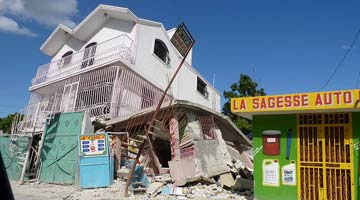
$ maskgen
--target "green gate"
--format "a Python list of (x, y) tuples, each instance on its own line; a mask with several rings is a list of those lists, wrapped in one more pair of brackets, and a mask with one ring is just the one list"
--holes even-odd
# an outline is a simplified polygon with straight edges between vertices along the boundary
[(80, 135), (82, 127), (83, 113), (81, 112), (73, 112), (71, 113), (66, 113), (56, 114), (55, 116), (48, 125), (46, 125), (44, 136), (44, 140), (42, 148), (41, 158), (42, 162), (42, 166), (40, 176), (40, 181), (50, 183), (73, 184), (75, 183), (76, 172), (77, 166), (77, 154), (78, 136)]
[(10, 137), (8, 136), (1, 136), (0, 139), (0, 147), (2, 158), (4, 165), (5, 168), (7, 172), (8, 177), (12, 179), (13, 174), (12, 165), (12, 160), (9, 151), (9, 145)]

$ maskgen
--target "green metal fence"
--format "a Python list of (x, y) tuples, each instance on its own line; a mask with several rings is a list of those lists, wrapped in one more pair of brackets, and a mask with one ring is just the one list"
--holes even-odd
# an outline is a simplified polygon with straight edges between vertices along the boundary
[[(1, 153), (5, 168), (6, 168), (9, 179), (14, 180), (20, 180), (21, 173), (22, 169), (22, 165), (18, 164), (14, 158), (10, 153), (9, 150), (10, 136), (4, 135), (5, 136), (0, 136), (0, 147)], [(21, 137), (16, 141), (19, 149), (19, 153), (24, 154), (26, 153), (26, 145), (27, 145), (29, 141), (29, 137), (25, 136), (26, 137)]]

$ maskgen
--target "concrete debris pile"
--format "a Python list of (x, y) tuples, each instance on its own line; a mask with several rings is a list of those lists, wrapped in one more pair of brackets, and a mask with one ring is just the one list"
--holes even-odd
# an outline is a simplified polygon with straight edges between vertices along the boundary
[(228, 190), (224, 188), (217, 182), (212, 184), (196, 183), (189, 184), (185, 186), (179, 187), (175, 186), (175, 184), (169, 183), (165, 184), (161, 182), (153, 182), (148, 189), (148, 198), (152, 198), (169, 199), (169, 197), (174, 197), (177, 199), (202, 199), (209, 198), (232, 199), (243, 199), (245, 200), (249, 198), (243, 196), (239, 193)]
[(229, 166), (231, 170), (231, 174), (234, 179), (234, 183), (230, 186), (231, 190), (243, 195), (249, 198), (249, 199), (253, 199), (254, 180), (253, 173), (253, 169), (249, 169), (243, 165), (241, 161), (240, 160), (234, 161), (236, 160), (232, 160), (232, 164), (228, 165)]
[(164, 198), (175, 197), (178, 199), (202, 199), (209, 198), (232, 199), (253, 199), (253, 172), (242, 165), (242, 162), (233, 160), (233, 162), (227, 166), (232, 170), (230, 172), (215, 176), (211, 178), (202, 177), (197, 179), (190, 183), (180, 186), (175, 182), (173, 182), (169, 174), (165, 174), (160, 176), (156, 176), (152, 178), (151, 182), (147, 190), (147, 198)]

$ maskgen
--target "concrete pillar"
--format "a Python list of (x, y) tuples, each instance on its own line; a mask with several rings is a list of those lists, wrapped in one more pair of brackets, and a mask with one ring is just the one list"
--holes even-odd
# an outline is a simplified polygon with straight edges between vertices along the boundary
[(180, 160), (180, 147), (179, 130), (179, 124), (177, 118), (173, 117), (172, 119), (171, 117), (169, 129), (170, 129), (170, 140), (171, 156), (172, 160)]

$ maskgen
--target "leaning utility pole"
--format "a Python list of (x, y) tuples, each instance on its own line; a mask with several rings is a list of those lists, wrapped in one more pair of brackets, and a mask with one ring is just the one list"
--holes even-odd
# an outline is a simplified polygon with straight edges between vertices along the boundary
[[(160, 110), (162, 104), (168, 91), (177, 75), (186, 59), (187, 56), (193, 46), (195, 41), (187, 28), (183, 21), (177, 28), (174, 34), (171, 39), (172, 43), (183, 57), (179, 65), (163, 93), (159, 101), (155, 111), (152, 116), (149, 122), (147, 127), (145, 129), (145, 137), (151, 147), (151, 140), (148, 134), (153, 132), (154, 124), (157, 116)], [(146, 142), (143, 142), (139, 148), (138, 152), (130, 171), (127, 180), (125, 187), (125, 192), (124, 196), (127, 197), (128, 195), (128, 188), (130, 184), (138, 161), (144, 148)], [(149, 152), (152, 153), (154, 152)]]

